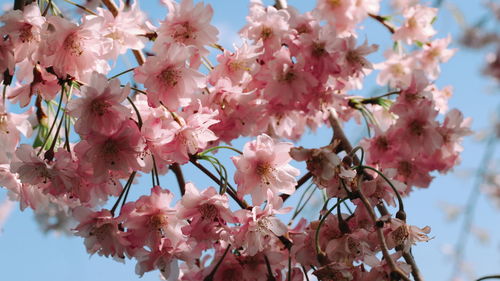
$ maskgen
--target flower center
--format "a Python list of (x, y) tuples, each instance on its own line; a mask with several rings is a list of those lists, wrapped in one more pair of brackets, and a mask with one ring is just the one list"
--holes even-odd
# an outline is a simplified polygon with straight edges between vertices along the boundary
[(264, 26), (261, 31), (260, 37), (265, 41), (266, 40), (270, 38), (273, 34), (273, 32), (271, 28), (266, 26)]
[(328, 2), (327, 2), (331, 8), (337, 8), (341, 5), (342, 1), (343, 0), (328, 0)]
[(418, 120), (414, 120), (409, 124), (409, 128), (411, 133), (416, 136), (422, 136), (424, 133), (424, 124), (422, 121)]
[(91, 112), (92, 112), (97, 115), (102, 116), (109, 111), (108, 110), (108, 109), (111, 105), (107, 102), (103, 100), (93, 100), (91, 103), (90, 108), (91, 106)]
[(82, 44), (81, 39), (76, 33), (71, 33), (73, 34), (68, 35), (65, 40), (63, 44), (64, 49), (72, 54), (72, 55), (77, 56), (81, 56), (83, 52)]
[(169, 67), (165, 69), (156, 77), (158, 78), (162, 81), (164, 85), (170, 88), (172, 88), (176, 86), (181, 76), (181, 72), (171, 67)]
[(22, 43), (31, 42), (33, 39), (33, 35), (31, 31), (32, 25), (27, 23), (26, 23), (21, 27), (19, 37)]
[(168, 225), (168, 221), (166, 216), (163, 214), (159, 214), (156, 214), (150, 217), (149, 222), (149, 226), (154, 229), (158, 230), (162, 230), (164, 227)]
[(172, 36), (171, 37), (175, 39), (176, 42), (180, 42), (184, 43), (190, 39), (196, 39), (196, 35), (195, 34), (196, 30), (188, 23), (190, 22), (184, 22), (179, 24), (175, 25)]
[(8, 118), (6, 113), (0, 113), (0, 132), (2, 132), (8, 134), (10, 133), (8, 127)]
[(212, 221), (218, 216), (218, 210), (216, 206), (212, 204), (206, 203), (202, 205), (200, 205), (198, 209), (202, 216), (202, 218), (203, 220)]
[(272, 171), (275, 169), (270, 165), (271, 164), (266, 162), (264, 163), (259, 163), (256, 168), (256, 172), (261, 178), (263, 182), (267, 185), (271, 184), (270, 183), (270, 178), (272, 175)]

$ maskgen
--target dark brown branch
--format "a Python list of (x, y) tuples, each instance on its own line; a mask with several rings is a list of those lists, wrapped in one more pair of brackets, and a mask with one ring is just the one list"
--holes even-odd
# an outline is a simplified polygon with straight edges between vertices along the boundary
[(394, 34), (395, 32), (395, 28), (390, 24), (389, 24), (385, 18), (379, 15), (377, 15), (369, 13), (368, 15), (372, 18), (379, 22), (388, 29), (390, 33)]
[(180, 166), (178, 163), (175, 163), (170, 166), (171, 169), (174, 173), (176, 177), (179, 187), (182, 196), (183, 195), (185, 194), (185, 182), (181, 167)]
[(14, 0), (14, 5), (13, 9), (16, 10), (23, 10), (25, 6), (30, 4), (35, 1), (33, 0)]
[[(198, 160), (193, 156), (190, 157), (190, 162), (209, 177), (215, 182), (220, 185), (222, 185), (223, 184), (217, 176), (216, 176), (206, 168), (198, 162)], [(232, 189), (228, 188), (226, 191), (238, 204), (242, 209), (248, 209), (249, 205), (246, 203), (244, 199), (240, 199), (237, 195)]]
[(414, 278), (415, 281), (423, 281), (424, 279), (422, 276), (420, 271), (411, 252), (405, 252), (404, 250), (403, 255), (404, 260), (405, 258), (406, 263), (410, 265), (412, 269), (412, 271), (411, 273)]

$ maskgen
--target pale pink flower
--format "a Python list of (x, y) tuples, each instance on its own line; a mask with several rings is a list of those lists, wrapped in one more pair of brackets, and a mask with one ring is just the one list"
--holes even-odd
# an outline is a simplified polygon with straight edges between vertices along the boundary
[(54, 99), (58, 91), (60, 91), (61, 87), (58, 82), (59, 82), (56, 76), (49, 73), (38, 64), (37, 64), (32, 68), (32, 72), (30, 76), (27, 80), (32, 82), (22, 85), (12, 90), (8, 97), (13, 103), (18, 103), (22, 107), (29, 105), (33, 96), (40, 95), (43, 99), (48, 101)]
[(21, 134), (26, 137), (30, 137), (32, 132), (32, 126), (28, 119), (32, 114), (34, 110), (29, 110), (25, 112), (19, 114), (6, 112), (3, 104), (0, 104), (0, 143), (2, 144), (0, 148), (0, 164), (9, 163), (13, 158), (15, 150), (21, 139)]
[(455, 53), (458, 49), (449, 49), (447, 48), (451, 40), (451, 36), (447, 36), (449, 37), (434, 40), (428, 43), (423, 45), (422, 50), (416, 56), (420, 65), (422, 70), (426, 72), (426, 73), (430, 79), (437, 79), (440, 73), (440, 64), (448, 61)]
[(127, 229), (126, 236), (132, 247), (141, 248), (145, 246), (154, 251), (161, 250), (165, 242), (172, 246), (181, 243), (185, 240), (180, 228), (188, 224), (186, 221), (177, 218), (177, 209), (169, 206), (173, 197), (173, 194), (159, 186), (156, 186), (151, 189), (151, 195), (147, 196), (141, 196), (137, 201), (127, 203), (123, 206), (121, 214), (123, 218), (123, 226)]
[(37, 156), (37, 152), (31, 145), (25, 144), (21, 144), (16, 152), (16, 156), (19, 160), (12, 163), (11, 166), (11, 171), (18, 174), (20, 179), (23, 184), (27, 184), (37, 186), (37, 185), (44, 186), (49, 184), (52, 179), (51, 170), (51, 165), (44, 160)]
[(150, 196), (141, 196), (137, 201), (128, 203), (123, 206), (121, 217), (124, 221), (123, 226), (127, 229), (126, 234), (126, 238), (130, 242), (132, 249), (139, 249), (135, 255), (138, 261), (136, 268), (136, 273), (141, 276), (146, 272), (156, 269), (160, 269), (162, 275), (168, 278), (172, 269), (178, 271), (176, 258), (180, 258), (186, 260), (190, 259), (190, 255), (195, 255), (186, 243), (186, 238), (180, 230), (189, 223), (177, 218), (177, 209), (169, 206), (173, 197), (172, 193), (157, 186), (152, 188)]
[(400, 220), (396, 218), (392, 218), (386, 223), (384, 223), (384, 227), (383, 231), (386, 238), (388, 248), (392, 249), (398, 246), (402, 246), (404, 251), (408, 251), (410, 247), (414, 245), (418, 242), (426, 242), (432, 239), (427, 236), (431, 230), (429, 226), (427, 226), (421, 229), (415, 226), (406, 224), (405, 222)]
[[(186, 194), (181, 199), (179, 208), (177, 214), (178, 218), (183, 219), (189, 219), (191, 223), (182, 229), (184, 234), (194, 238), (199, 243), (203, 241), (211, 242), (223, 238), (224, 233), (228, 231), (227, 223), (233, 223), (238, 221), (229, 208), (228, 198), (226, 194), (222, 195), (218, 194), (214, 187), (210, 187), (200, 192), (191, 182), (185, 185)], [(213, 247), (210, 242), (208, 247)]]
[(379, 85), (388, 85), (391, 87), (396, 88), (400, 87), (405, 88), (410, 84), (412, 77), (412, 70), (415, 69), (416, 64), (412, 56), (404, 55), (398, 53), (391, 50), (389, 50), (384, 53), (386, 60), (381, 63), (376, 65), (375, 68), (380, 70), (376, 80)]
[(112, 39), (112, 44), (110, 44), (110, 49), (106, 51), (108, 58), (115, 59), (120, 55), (125, 53), (129, 49), (139, 50), (143, 49), (147, 41), (146, 34), (151, 31), (148, 26), (146, 16), (140, 9), (137, 1), (134, 1), (130, 6), (125, 6), (124, 1), (119, 1), (120, 3), (119, 11), (116, 17), (107, 9), (97, 8), (98, 15), (104, 19), (103, 27), (105, 28), (104, 37)]
[(84, 160), (92, 165), (95, 177), (99, 178), (106, 175), (109, 170), (127, 172), (131, 170), (140, 170), (144, 165), (144, 161), (140, 158), (145, 146), (145, 144), (137, 125), (134, 121), (129, 120), (122, 123), (121, 128), (116, 132), (108, 136), (107, 135), (93, 134), (89, 135), (86, 140), (79, 142), (75, 148), (76, 150), (80, 150), (78, 157)]
[(80, 97), (76, 99), (72, 99), (67, 106), (68, 114), (73, 117), (78, 118), (75, 124), (75, 131), (81, 135), (87, 135), (92, 132), (98, 133), (104, 135), (111, 135), (121, 128), (122, 123), (130, 117), (131, 113), (130, 109), (121, 104), (130, 93), (130, 89), (128, 85), (122, 88), (118, 79), (114, 79), (110, 81), (102, 74), (94, 72), (91, 77), (89, 84), (81, 87), (80, 92)]
[(101, 31), (103, 27), (103, 18), (99, 17), (92, 17), (84, 18), (82, 24), (78, 26), (64, 18), (56, 16), (49, 16), (48, 21), (50, 28), (47, 27), (46, 34), (46, 38), (42, 43), (43, 56), (40, 63), (45, 67), (52, 66), (59, 77), (66, 77), (66, 75), (70, 75), (81, 81), (86, 82), (90, 78), (90, 74), (94, 71), (105, 74), (109, 71), (109, 66), (103, 56), (108, 45), (111, 44), (111, 39), (103, 37)]
[(404, 24), (396, 30), (392, 37), (395, 40), (401, 40), (407, 43), (407, 44), (411, 44), (416, 41), (423, 43), (427, 42), (430, 38), (436, 34), (436, 32), (432, 26), (433, 21), (437, 15), (437, 9), (420, 5), (417, 5), (406, 8), (403, 14), (405, 19)]
[(280, 49), (283, 41), (289, 34), (290, 32), (288, 21), (290, 17), (289, 13), (285, 9), (278, 10), (271, 6), (265, 7), (260, 3), (252, 2), (250, 7), (250, 11), (247, 17), (247, 24), (240, 31), (241, 36), (252, 40), (256, 43), (262, 41), (265, 50), (269, 57), (276, 51)]
[(334, 26), (339, 33), (352, 32), (356, 25), (368, 16), (368, 13), (377, 13), (380, 7), (379, 0), (361, 0), (363, 1), (355, 0), (319, 0), (317, 3), (314, 11), (320, 19), (328, 21), (330, 25)]
[(304, 69), (304, 60), (300, 59), (296, 62), (293, 62), (288, 49), (284, 47), (273, 54), (273, 59), (269, 61), (267, 65), (268, 69), (263, 75), (267, 84), (264, 90), (264, 98), (268, 100), (273, 104), (286, 105), (292, 105), (298, 102), (304, 102), (304, 97), (307, 93), (311, 92), (318, 83), (318, 82), (313, 75)]
[(356, 175), (356, 171), (351, 169), (345, 164), (335, 152), (337, 145), (333, 144), (317, 149), (306, 149), (302, 147), (295, 147), (291, 149), (290, 154), (294, 160), (301, 161), (306, 161), (307, 169), (312, 173), (314, 182), (321, 188), (326, 188), (326, 191), (329, 197), (340, 197), (346, 195), (344, 190), (341, 186), (341, 181), (344, 180), (347, 185)]
[(147, 90), (148, 101), (151, 106), (156, 107), (163, 103), (170, 111), (176, 111), (179, 107), (188, 105), (194, 92), (204, 86), (205, 82), (205, 77), (194, 68), (186, 63), (192, 54), (193, 49), (183, 47), (175, 44), (168, 47), (163, 51), (161, 56), (150, 56), (143, 65), (134, 70), (136, 82), (143, 83)]
[(338, 40), (329, 48), (333, 48), (330, 52), (336, 51), (341, 53), (338, 63), (341, 69), (342, 73), (346, 76), (351, 76), (358, 77), (366, 73), (365, 72), (374, 68), (371, 62), (367, 60), (366, 56), (378, 50), (378, 45), (375, 44), (369, 45), (367, 40), (360, 46), (356, 47), (357, 40), (355, 36), (350, 36)]
[(243, 83), (248, 83), (252, 79), (252, 75), (258, 71), (259, 67), (256, 59), (263, 53), (257, 50), (262, 46), (256, 45), (248, 45), (245, 41), (240, 48), (236, 48), (234, 53), (224, 49), (224, 53), (217, 56), (217, 61), (220, 63), (209, 73), (209, 80), (212, 85), (216, 85), (221, 78), (229, 78), (234, 85), (237, 85)]
[(272, 192), (268, 190), (267, 195), (268, 203), (264, 209), (259, 206), (252, 207), (252, 210), (239, 210), (234, 213), (238, 217), (238, 221), (241, 225), (235, 235), (234, 239), (235, 246), (243, 248), (243, 253), (249, 256), (253, 256), (262, 251), (269, 250), (270, 246), (276, 243), (280, 243), (277, 237), (284, 235), (288, 232), (288, 228), (279, 218), (275, 217), (275, 214), (282, 214), (288, 212), (288, 209), (280, 209), (282, 202), (280, 197), (272, 195)]
[(275, 194), (279, 193), (292, 194), (295, 190), (296, 178), (301, 172), (289, 164), (292, 159), (289, 154), (290, 149), (294, 146), (292, 144), (283, 142), (275, 143), (273, 139), (267, 135), (261, 134), (255, 140), (245, 144), (242, 156), (235, 156), (231, 158), (237, 169), (235, 174), (234, 179), (238, 186), (238, 192), (240, 195), (251, 194), (253, 205), (259, 205), (264, 202), (268, 190)]
[(42, 39), (42, 27), (45, 22), (45, 18), (41, 16), (40, 7), (35, 3), (33, 3), (24, 7), (23, 11), (19, 10), (15, 10), (9, 11), (0, 17), (0, 21), (4, 23), (4, 26), (0, 27), (0, 32), (3, 36), (7, 35), (12, 44), (15, 55), (16, 62), (19, 62), (27, 58), (32, 62), (36, 62), (38, 51), (38, 46)]
[(110, 211), (106, 209), (96, 212), (84, 207), (78, 207), (73, 210), (73, 217), (80, 223), (75, 229), (75, 235), (84, 237), (84, 243), (88, 253), (92, 254), (97, 253), (101, 256), (111, 256), (119, 260), (124, 260), (126, 253), (128, 256), (127, 249), (131, 244), (125, 238), (125, 234), (122, 227), (120, 218), (114, 218)]
[(172, 120), (170, 125), (175, 135), (171, 141), (163, 146), (163, 158), (171, 160), (171, 161), (183, 164), (189, 162), (189, 154), (193, 155), (206, 148), (210, 142), (217, 140), (217, 136), (208, 128), (220, 121), (215, 119), (217, 112), (202, 106), (200, 103), (193, 103), (190, 107), (186, 108), (177, 116), (176, 120)]
[(172, 0), (162, 0), (162, 3), (166, 5), (169, 11), (166, 19), (163, 21), (158, 30), (158, 37), (153, 47), (154, 52), (163, 53), (165, 46), (172, 43), (181, 44), (188, 46), (194, 46), (201, 55), (207, 55), (208, 51), (205, 46), (216, 43), (218, 31), (210, 22), (213, 15), (213, 8), (209, 5), (204, 5), (202, 1), (194, 5), (193, 0), (182, 0), (180, 4)]
[[(367, 181), (363, 182), (362, 188), (365, 194), (365, 196), (371, 199), (373, 205), (377, 204), (383, 200), (390, 206), (396, 206), (395, 199), (397, 197), (393, 190), (385, 179), (378, 174), (374, 179)], [(395, 188), (400, 196), (403, 196), (407, 189), (406, 185), (398, 181), (393, 179), (397, 173), (397, 169), (386, 169), (381, 171), (389, 180), (390, 182)]]

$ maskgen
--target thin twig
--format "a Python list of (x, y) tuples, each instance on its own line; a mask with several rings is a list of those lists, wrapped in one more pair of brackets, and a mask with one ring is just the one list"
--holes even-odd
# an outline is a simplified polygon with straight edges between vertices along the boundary
[[(211, 178), (213, 181), (220, 185), (222, 184), (219, 178), (198, 162), (198, 160), (193, 156), (191, 157), (190, 158), (190, 162), (195, 166), (201, 171)], [(233, 198), (242, 209), (247, 209), (249, 206), (245, 201), (244, 199), (240, 199), (235, 192), (230, 189), (227, 189), (227, 193)]]
[(411, 252), (403, 251), (403, 258), (405, 259), (406, 263), (410, 265), (412, 269), (412, 271), (411, 273), (415, 281), (423, 281), (424, 279), (422, 276), (420, 271)]
[(390, 33), (394, 34), (395, 33), (395, 29), (392, 25), (387, 22), (385, 18), (379, 15), (377, 15), (369, 13), (368, 15), (372, 18), (379, 22), (388, 29)]
[[(394, 272), (402, 279), (406, 281), (412, 281), (406, 275), (398, 266), (392, 258), (389, 252), (386, 240), (381, 228), (377, 224), (378, 219), (377, 218), (372, 205), (365, 195), (363, 193), (361, 188), (358, 188), (358, 193), (361, 200), (374, 224), (377, 234), (382, 252), (384, 258), (391, 269)], [(348, 154), (353, 150), (352, 146), (343, 131), (338, 120), (334, 117), (333, 113), (330, 113), (329, 120), (332, 127), (334, 131), (334, 135), (333, 140), (339, 140), (341, 148)], [(353, 155), (353, 161), (356, 165), (360, 165), (360, 159), (355, 155)], [(365, 178), (364, 176), (359, 178), (360, 183)]]
[(475, 281), (480, 281), (490, 279), (500, 279), (500, 275), (492, 275), (488, 276), (485, 276), (478, 279)]
[(275, 0), (275, 4), (274, 7), (279, 10), (280, 9), (286, 9), (287, 7), (287, 1), (285, 0)]
[(185, 181), (183, 175), (182, 170), (179, 164), (177, 163), (175, 163), (170, 166), (175, 175), (177, 179), (178, 184), (180, 189), (181, 195), (184, 195), (185, 193)]

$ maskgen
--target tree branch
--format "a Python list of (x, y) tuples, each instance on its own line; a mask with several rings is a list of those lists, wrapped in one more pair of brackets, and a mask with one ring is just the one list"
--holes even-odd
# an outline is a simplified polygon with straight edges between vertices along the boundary
[(379, 22), (388, 29), (389, 32), (393, 34), (395, 33), (395, 28), (390, 24), (389, 24), (385, 18), (379, 15), (377, 15), (369, 13), (368, 15), (373, 19), (374, 19)]
[(286, 9), (287, 7), (287, 1), (285, 0), (275, 0), (275, 4), (274, 7), (279, 10), (280, 9)]
[[(195, 157), (191, 156), (189, 161), (201, 171), (211, 178), (213, 181), (220, 185), (222, 185), (222, 183), (218, 177), (217, 177), (206, 168), (198, 162), (198, 161)], [(242, 209), (248, 209), (249, 205), (246, 203), (244, 199), (240, 199), (237, 195), (232, 189), (228, 188), (226, 191), (238, 204)]]
[(171, 169), (174, 173), (176, 177), (180, 190), (181, 195), (184, 195), (185, 193), (185, 182), (181, 167), (180, 166), (178, 163), (175, 163), (170, 166)]

